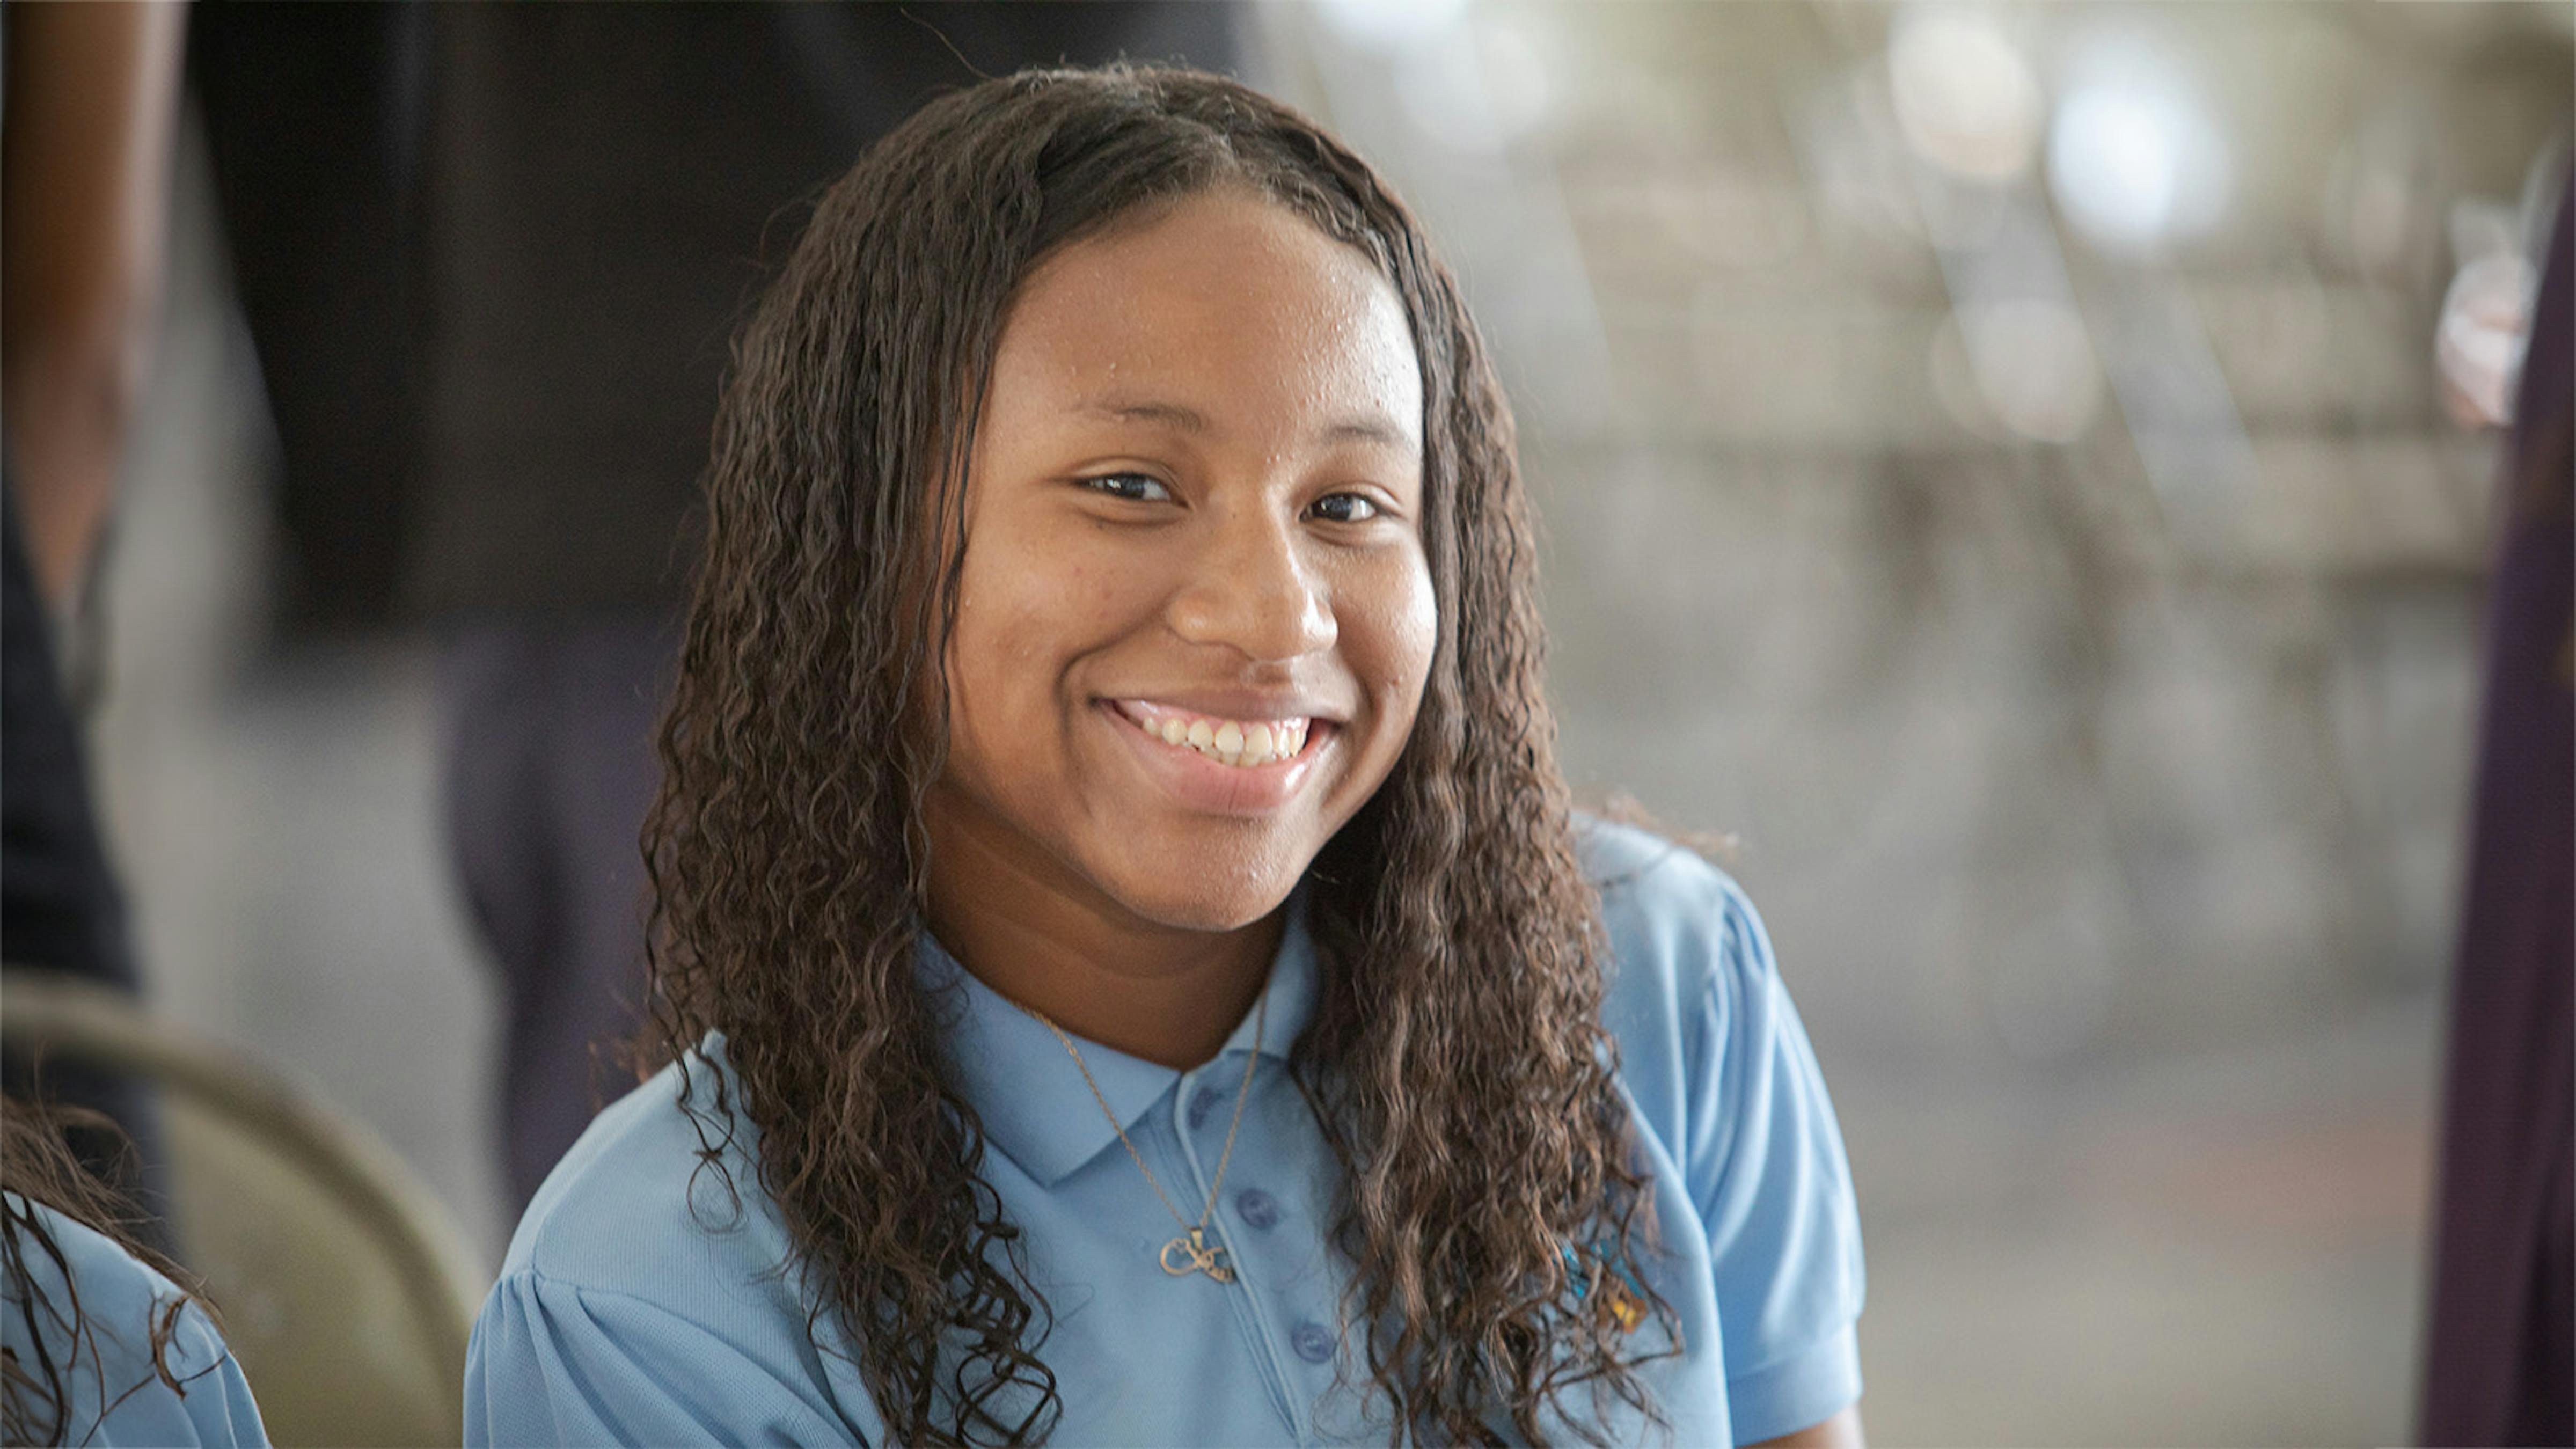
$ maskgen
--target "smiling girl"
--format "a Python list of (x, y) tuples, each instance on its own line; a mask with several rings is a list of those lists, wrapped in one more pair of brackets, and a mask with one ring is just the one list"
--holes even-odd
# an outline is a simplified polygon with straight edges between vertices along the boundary
[(1553, 759), (1529, 527), (1507, 409), (1455, 285), (1413, 219), (1366, 165), (1303, 118), (1231, 82), (1186, 71), (1024, 73), (943, 98), (873, 150), (828, 196), (745, 336), (718, 430), (704, 559), (664, 746), (667, 778), (652, 826), (659, 1073), (600, 1118), (534, 1199), (476, 1331), (467, 1392), (471, 1442), (1240, 1443), (1855, 1440), (1861, 1264), (1848, 1170), (1823, 1085), (1752, 908), (1723, 875), (1662, 841), (1574, 816)]

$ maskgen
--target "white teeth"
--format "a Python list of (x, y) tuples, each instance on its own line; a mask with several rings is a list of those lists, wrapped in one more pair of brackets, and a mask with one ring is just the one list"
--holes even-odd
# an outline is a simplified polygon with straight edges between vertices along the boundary
[(1311, 720), (1244, 723), (1202, 718), (1185, 721), (1174, 715), (1158, 719), (1138, 721), (1145, 733), (1168, 745), (1187, 747), (1230, 767), (1258, 767), (1292, 759), (1302, 753), (1310, 736)]

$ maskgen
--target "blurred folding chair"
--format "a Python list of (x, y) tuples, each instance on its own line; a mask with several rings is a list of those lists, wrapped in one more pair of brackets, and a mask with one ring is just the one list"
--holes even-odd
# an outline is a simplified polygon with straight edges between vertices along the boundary
[(158, 1097), (180, 1261), (203, 1278), (274, 1441), (282, 1446), (458, 1443), (462, 1437), (461, 1392), (468, 1331), (485, 1280), (445, 1209), (374, 1133), (297, 1086), (141, 1009), (121, 993), (45, 971), (0, 970), (0, 1043), (37, 1065), (78, 1061), (129, 1074)]

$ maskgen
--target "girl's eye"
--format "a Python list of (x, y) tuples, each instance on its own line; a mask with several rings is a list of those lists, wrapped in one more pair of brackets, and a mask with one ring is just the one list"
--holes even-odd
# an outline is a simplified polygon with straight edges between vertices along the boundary
[(1356, 523), (1371, 520), (1379, 515), (1380, 509), (1373, 501), (1359, 494), (1345, 492), (1324, 496), (1310, 506), (1310, 511), (1326, 521), (1341, 523)]
[(1150, 476), (1138, 473), (1117, 473), (1081, 479), (1082, 486), (1110, 497), (1139, 502), (1161, 502), (1171, 500), (1170, 492), (1162, 482)]

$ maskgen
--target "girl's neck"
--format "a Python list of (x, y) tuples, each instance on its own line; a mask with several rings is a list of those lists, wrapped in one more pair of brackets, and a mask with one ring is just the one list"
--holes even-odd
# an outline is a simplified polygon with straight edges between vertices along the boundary
[(929, 923), (941, 945), (983, 983), (1010, 1000), (1043, 1014), (1071, 1034), (1177, 1070), (1193, 1068), (1215, 1057), (1264, 987), (1284, 927), (1284, 908), (1236, 930), (1202, 931), (1166, 926), (1135, 915), (1051, 859), (1032, 858), (1014, 835), (989, 831), (946, 812), (933, 812)]

